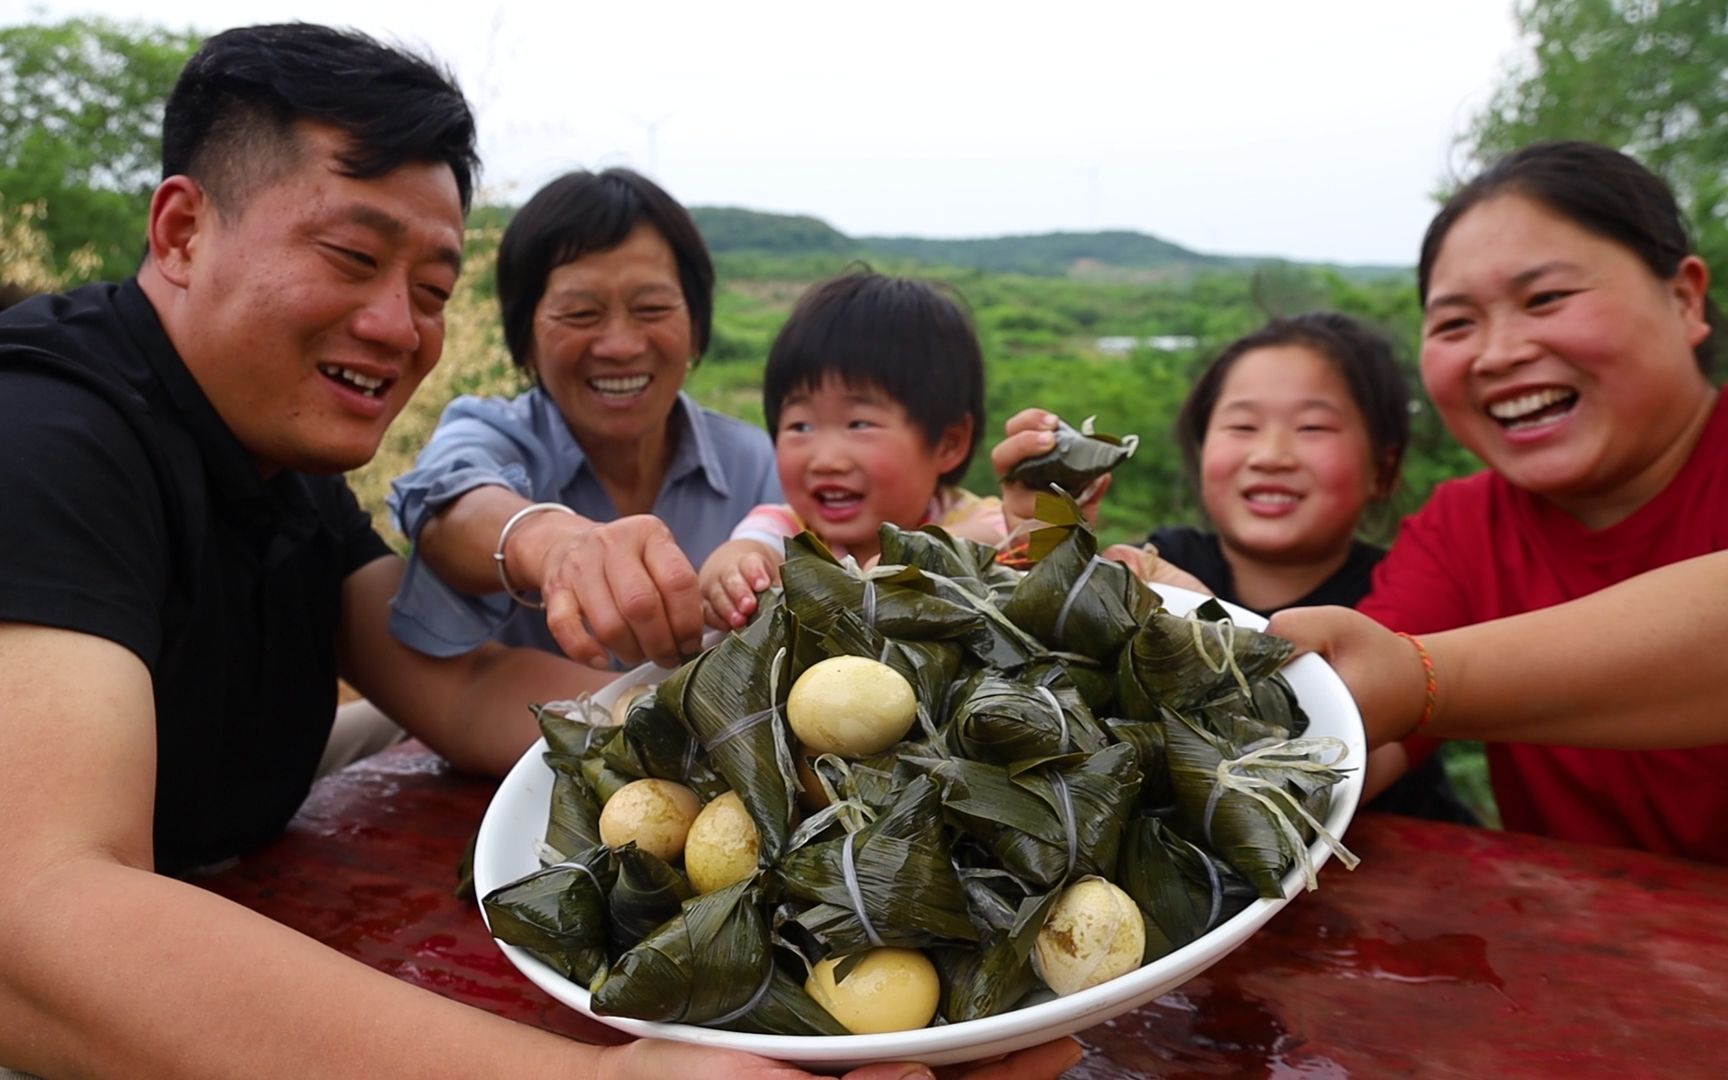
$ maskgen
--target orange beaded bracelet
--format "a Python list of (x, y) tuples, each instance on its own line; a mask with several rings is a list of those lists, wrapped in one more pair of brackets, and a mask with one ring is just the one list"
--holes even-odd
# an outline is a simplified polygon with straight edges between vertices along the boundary
[(1419, 731), (1431, 721), (1436, 706), (1437, 696), (1437, 678), (1435, 666), (1430, 655), (1423, 642), (1416, 635), (1396, 631), (1396, 635), (1410, 642), (1417, 652), (1425, 673), (1425, 701), (1424, 708), (1413, 731)]

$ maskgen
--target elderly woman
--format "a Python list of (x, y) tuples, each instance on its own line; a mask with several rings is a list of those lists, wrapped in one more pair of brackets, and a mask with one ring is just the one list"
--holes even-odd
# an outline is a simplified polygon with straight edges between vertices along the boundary
[(703, 629), (695, 569), (754, 505), (781, 500), (772, 446), (763, 430), (699, 407), (681, 388), (710, 338), (715, 271), (689, 212), (657, 185), (627, 168), (562, 175), (538, 192), (513, 218), (498, 249), (497, 286), (507, 347), (534, 386), (513, 400), (462, 397), (451, 403), (413, 470), (396, 481), (390, 502), (402, 530), (414, 543), (410, 565), (393, 606), (391, 629), (405, 644), (436, 656), (463, 653), (491, 640), (563, 651), (596, 667), (676, 658), (696, 650)]

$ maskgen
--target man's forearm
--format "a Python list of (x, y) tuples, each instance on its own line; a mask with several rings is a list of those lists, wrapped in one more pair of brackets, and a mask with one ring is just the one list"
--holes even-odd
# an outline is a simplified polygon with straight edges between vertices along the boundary
[(387, 1077), (591, 1076), (598, 1050), (485, 1014), (378, 973), (276, 923), (192, 885), (88, 857), (42, 872), (0, 906), (0, 1063), (49, 1076), (76, 1075), (194, 1078), (348, 1076)]
[(597, 671), (540, 650), (486, 645), (461, 657), (435, 658), (420, 654), (397, 641), (388, 631), (389, 601), (400, 581), (402, 561), (393, 556), (381, 558), (351, 574), (344, 584), (344, 619), (338, 647), (344, 677), (390, 718), (459, 767), (486, 775), (502, 775), (539, 736), (530, 705), (572, 697), (601, 686), (615, 676), (611, 671)]
[(532, 649), (491, 647), (467, 659), (473, 676), (460, 681), (455, 695), (450, 699), (435, 733), (421, 734), (428, 745), (462, 769), (483, 775), (502, 776), (540, 736), (532, 706), (596, 691), (616, 677), (616, 673), (585, 668), (562, 657)]

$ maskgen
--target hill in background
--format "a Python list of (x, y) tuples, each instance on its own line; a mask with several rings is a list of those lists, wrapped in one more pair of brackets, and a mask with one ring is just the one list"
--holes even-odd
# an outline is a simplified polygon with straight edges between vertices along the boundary
[(863, 259), (876, 257), (1010, 274), (1131, 281), (1180, 279), (1200, 272), (1249, 270), (1268, 263), (1317, 266), (1355, 281), (1408, 275), (1408, 267), (1301, 264), (1274, 257), (1208, 255), (1153, 236), (1131, 231), (1064, 232), (971, 239), (930, 239), (911, 237), (850, 237), (817, 218), (728, 207), (694, 207), (693, 214), (711, 250), (718, 255), (836, 256)]
[(716, 253), (756, 253), (794, 255), (858, 255), (866, 251), (860, 243), (815, 217), (767, 213), (738, 208), (718, 207), (696, 207), (692, 213), (710, 250)]

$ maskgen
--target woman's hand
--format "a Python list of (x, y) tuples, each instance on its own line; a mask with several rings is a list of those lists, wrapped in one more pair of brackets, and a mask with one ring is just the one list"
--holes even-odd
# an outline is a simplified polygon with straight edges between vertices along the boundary
[[(595, 1072), (596, 1080), (663, 1080), (667, 1077), (701, 1076), (737, 1080), (818, 1080), (795, 1067), (746, 1053), (654, 1040), (644, 1039), (602, 1050)], [(909, 1063), (867, 1065), (846, 1073), (843, 1080), (997, 1080), (1054, 1080), (1082, 1059), (1081, 1048), (1072, 1038), (1064, 1038), (983, 1062), (935, 1068)]]
[[(1083, 1050), (1075, 1038), (1065, 1037), (994, 1059), (938, 1068), (934, 1074), (942, 1080), (1052, 1080), (1081, 1062)], [(906, 1074), (886, 1071), (864, 1075), (865, 1069), (848, 1074), (845, 1080), (890, 1080)], [(885, 1069), (881, 1065), (871, 1069)]]
[[(1035, 519), (1036, 491), (1018, 482), (1001, 479), (1021, 462), (1049, 451), (1055, 446), (1056, 414), (1037, 408), (1028, 408), (1016, 414), (1005, 423), (1005, 437), (991, 449), (991, 463), (1000, 481), (1004, 515), (1011, 536), (1022, 523)], [(1111, 483), (1111, 474), (1105, 474), (1089, 485), (1077, 500), (1087, 520), (1095, 524), (1101, 502)]]
[(727, 542), (716, 549), (703, 564), (698, 578), (704, 619), (708, 625), (722, 631), (743, 627), (757, 608), (757, 594), (779, 580), (779, 565), (784, 559), (765, 544), (755, 540), (741, 539)]
[(1371, 749), (1412, 735), (1426, 703), (1426, 675), (1420, 655), (1411, 643), (1364, 615), (1344, 607), (1290, 608), (1272, 615), (1268, 632), (1294, 642), (1299, 653), (1314, 652), (1326, 659), (1344, 681), (1362, 715)]
[(561, 529), (544, 550), (538, 577), (550, 631), (568, 656), (594, 667), (610, 667), (609, 653), (630, 666), (649, 660), (671, 667), (700, 650), (703, 622), (697, 574), (663, 521), (648, 515), (634, 515), (601, 525), (560, 515), (541, 515), (546, 524)]

